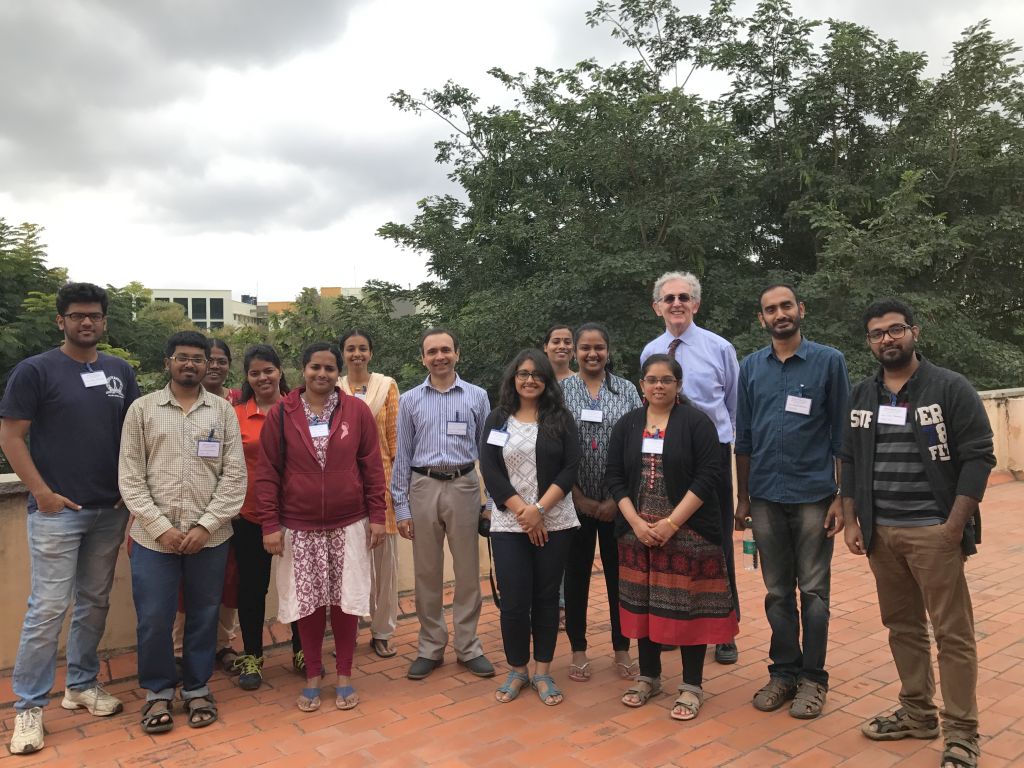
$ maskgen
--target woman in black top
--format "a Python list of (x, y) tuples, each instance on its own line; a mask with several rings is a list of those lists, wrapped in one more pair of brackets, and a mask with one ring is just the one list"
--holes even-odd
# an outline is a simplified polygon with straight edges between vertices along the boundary
[[(494, 504), (490, 527), (501, 606), (501, 629), (506, 659), (511, 671), (495, 696), (500, 703), (512, 701), (530, 680), (544, 705), (559, 705), (563, 696), (549, 674), (558, 632), (558, 591), (574, 529), (580, 525), (569, 494), (576, 480), (579, 451), (575, 423), (565, 408), (552, 366), (540, 351), (533, 349), (521, 352), (505, 372), (500, 387), (500, 403), (486, 419), (480, 454), (481, 473)], [(527, 674), (531, 634), (536, 671), (531, 681)]]
[(719, 467), (719, 441), (712, 420), (681, 396), (682, 372), (677, 360), (666, 355), (652, 355), (643, 365), (641, 383), (647, 405), (623, 416), (612, 431), (606, 477), (607, 485), (620, 510), (615, 529), (619, 539), (619, 593), (621, 626), (624, 636), (638, 639), (640, 677), (621, 699), (626, 706), (639, 707), (661, 689), (661, 645), (681, 646), (684, 682), (670, 716), (685, 721), (695, 718), (703, 701), (702, 680), (706, 644), (731, 642), (739, 630), (721, 543), (723, 534), (715, 489)]

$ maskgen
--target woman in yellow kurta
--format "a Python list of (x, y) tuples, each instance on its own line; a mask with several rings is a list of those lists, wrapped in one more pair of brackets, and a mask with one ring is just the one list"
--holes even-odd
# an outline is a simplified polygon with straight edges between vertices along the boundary
[(385, 658), (393, 657), (397, 651), (389, 644), (396, 627), (398, 611), (397, 580), (397, 529), (390, 489), (391, 474), (397, 443), (397, 419), (399, 403), (399, 392), (395, 380), (378, 373), (370, 373), (368, 366), (373, 354), (373, 342), (365, 331), (354, 329), (342, 335), (340, 342), (346, 374), (338, 383), (344, 392), (364, 400), (376, 419), (386, 482), (386, 523), (384, 543), (373, 550), (373, 580), (370, 599), (371, 623), (371, 647), (378, 656)]

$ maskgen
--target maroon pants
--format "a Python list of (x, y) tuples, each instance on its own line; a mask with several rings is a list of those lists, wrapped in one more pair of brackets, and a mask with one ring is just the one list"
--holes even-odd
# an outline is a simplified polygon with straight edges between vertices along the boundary
[[(326, 607), (320, 607), (311, 614), (299, 619), (297, 624), (305, 659), (307, 679), (323, 676), (322, 647), (325, 634), (327, 611)], [(332, 605), (330, 609), (332, 631), (334, 636), (336, 655), (337, 673), (342, 676), (350, 676), (352, 667), (357, 631), (358, 617), (342, 612), (340, 607)]]

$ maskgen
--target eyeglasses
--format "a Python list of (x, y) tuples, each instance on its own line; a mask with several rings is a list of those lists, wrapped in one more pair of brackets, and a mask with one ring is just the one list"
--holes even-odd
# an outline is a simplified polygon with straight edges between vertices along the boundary
[(692, 299), (691, 295), (686, 293), (681, 293), (679, 294), (668, 294), (662, 297), (660, 301), (667, 305), (670, 305), (676, 302), (677, 300), (681, 303), (687, 303)]
[(664, 386), (670, 386), (676, 383), (679, 379), (670, 376), (659, 377), (649, 376), (642, 379), (643, 383), (649, 386), (660, 384)]
[(520, 382), (525, 382), (528, 380), (532, 380), (541, 383), (545, 383), (545, 377), (541, 372), (537, 371), (521, 370), (515, 371), (515, 379)]
[(94, 323), (98, 323), (104, 319), (105, 314), (101, 312), (86, 313), (76, 312), (67, 313), (61, 316), (75, 323), (80, 323), (87, 319)]
[(872, 343), (878, 343), (882, 341), (887, 334), (891, 339), (896, 340), (903, 338), (908, 330), (913, 327), (905, 324), (896, 324), (887, 329), (876, 329), (871, 331), (866, 334), (868, 341)]
[(193, 356), (182, 354), (176, 354), (171, 357), (171, 359), (180, 364), (192, 363), (196, 365), (201, 365), (207, 363), (207, 358), (203, 356)]

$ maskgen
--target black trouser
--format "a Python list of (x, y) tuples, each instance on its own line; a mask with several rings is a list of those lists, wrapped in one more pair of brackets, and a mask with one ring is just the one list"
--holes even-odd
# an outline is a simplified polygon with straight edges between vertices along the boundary
[[(237, 600), (239, 625), (242, 633), (244, 652), (260, 658), (263, 654), (263, 634), (265, 623), (265, 608), (271, 572), (272, 557), (263, 547), (262, 527), (239, 516), (232, 521), (233, 535), (231, 540), (239, 577), (239, 592)], [(301, 651), (301, 644), (295, 622), (291, 625), (293, 654)]]
[(542, 547), (534, 546), (525, 533), (491, 533), (497, 581), (501, 599), (500, 622), (506, 661), (512, 667), (524, 667), (529, 662), (531, 634), (533, 641), (533, 658), (540, 663), (550, 662), (553, 658), (557, 638), (559, 613), (558, 596), (569, 547), (574, 531), (570, 529), (548, 533), (548, 542)]
[(590, 585), (595, 554), (595, 543), (599, 544), (608, 600), (613, 650), (618, 651), (627, 651), (631, 642), (621, 634), (618, 601), (619, 582), (618, 575), (618, 543), (614, 533), (615, 521), (603, 522), (585, 515), (579, 515), (581, 527), (576, 530), (572, 538), (567, 559), (564, 582), (565, 592), (565, 625), (572, 651), (586, 651), (588, 646), (586, 635)]
[[(682, 679), (685, 684), (701, 687), (702, 683), (704, 663), (707, 646), (703, 645), (684, 646), (680, 648), (683, 668)], [(645, 677), (654, 678), (660, 677), (662, 668), (661, 663), (662, 644), (653, 642), (647, 637), (638, 639), (638, 648), (640, 675)]]
[(737, 621), (740, 617), (740, 607), (738, 593), (734, 555), (733, 537), (734, 523), (734, 494), (732, 476), (732, 445), (727, 443), (721, 443), (721, 468), (717, 490), (721, 515), (722, 531), (722, 542)]

